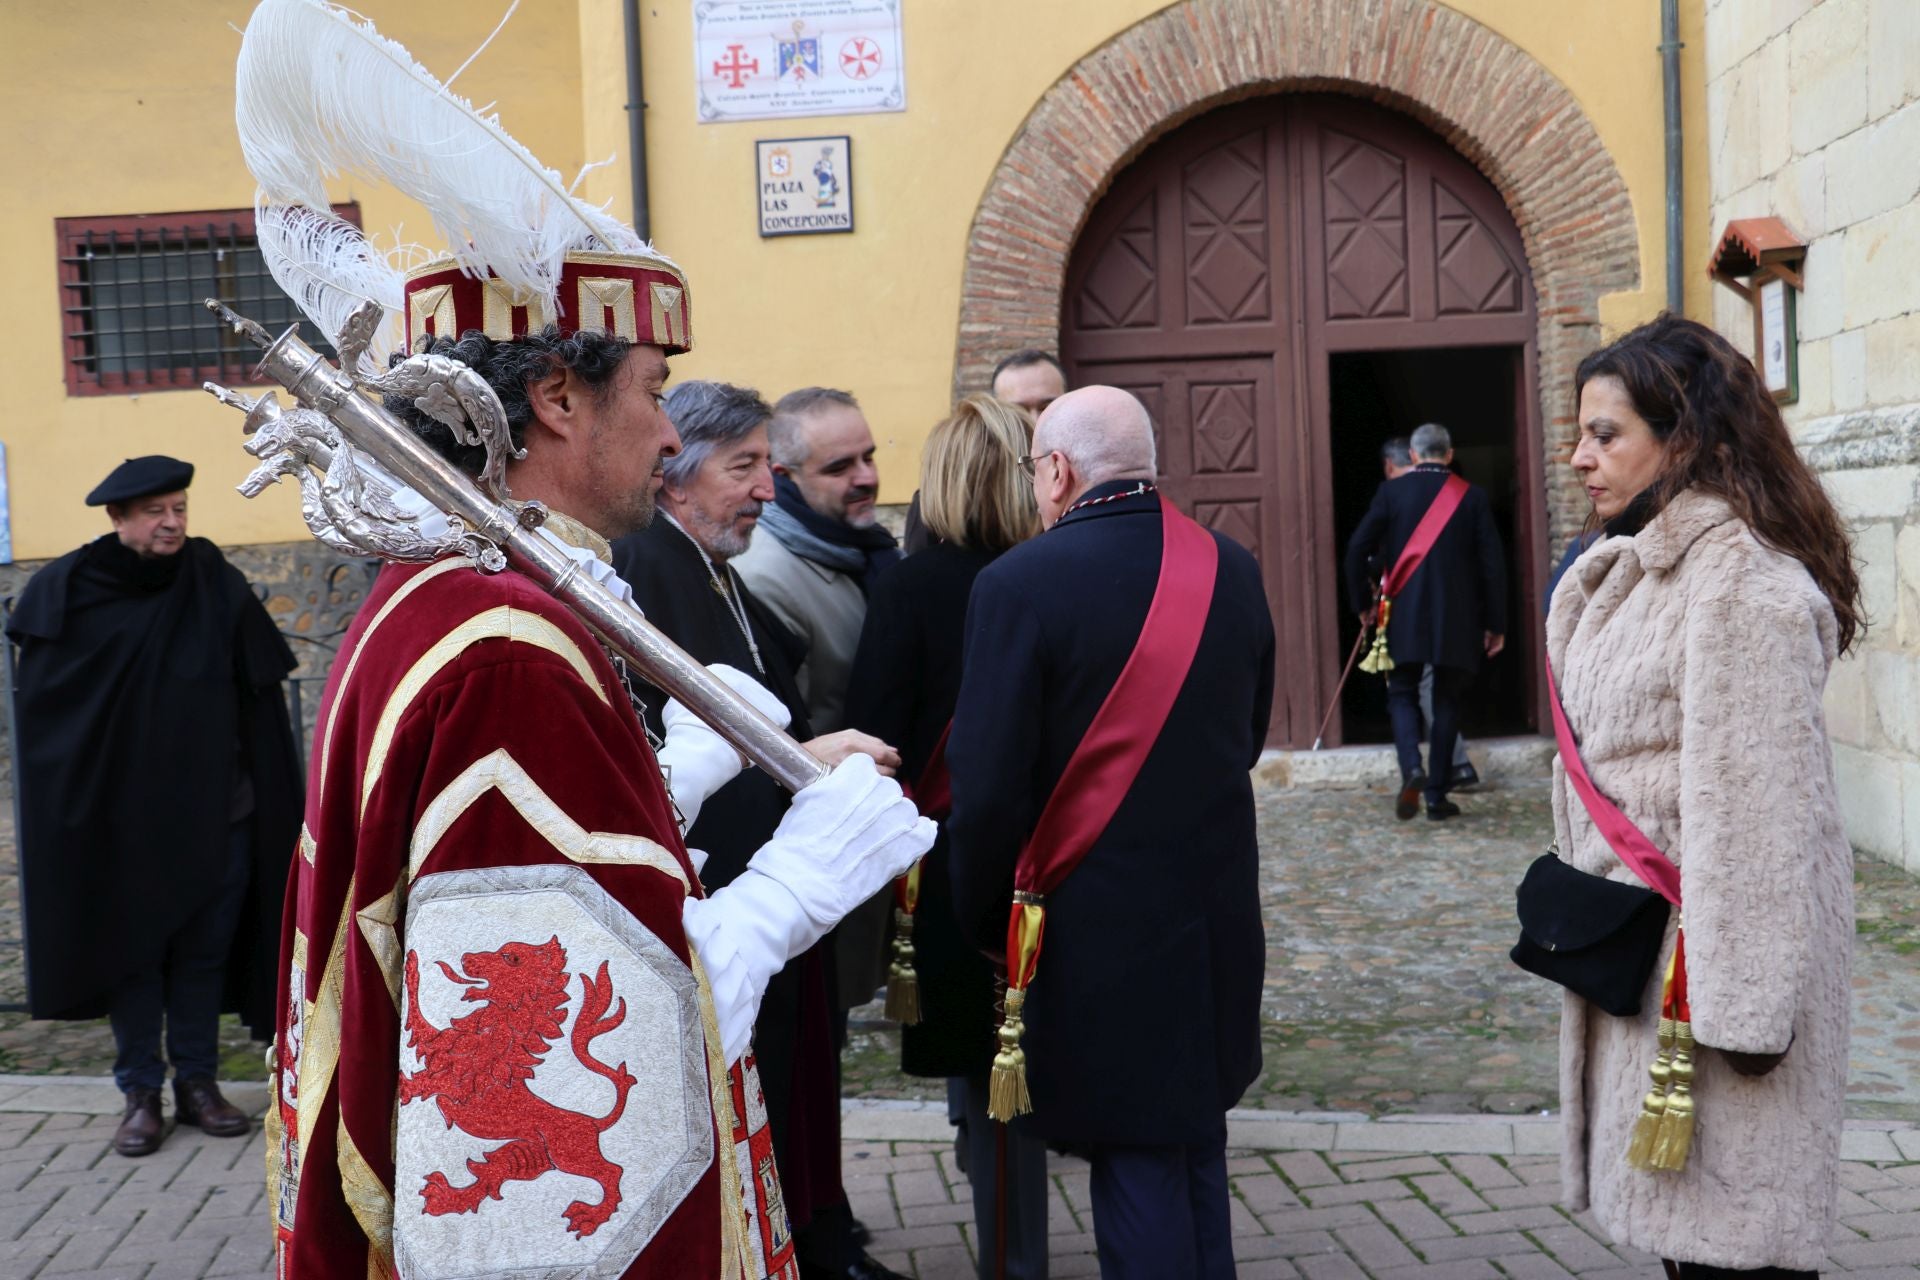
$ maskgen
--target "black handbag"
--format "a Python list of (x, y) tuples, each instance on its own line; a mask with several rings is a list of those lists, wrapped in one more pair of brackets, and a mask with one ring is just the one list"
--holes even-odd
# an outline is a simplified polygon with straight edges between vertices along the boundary
[(1637, 1015), (1662, 946), (1670, 909), (1669, 902), (1652, 890), (1580, 871), (1550, 851), (1532, 862), (1515, 895), (1522, 934), (1509, 955), (1518, 967), (1563, 986), (1611, 1015), (1626, 1017)]

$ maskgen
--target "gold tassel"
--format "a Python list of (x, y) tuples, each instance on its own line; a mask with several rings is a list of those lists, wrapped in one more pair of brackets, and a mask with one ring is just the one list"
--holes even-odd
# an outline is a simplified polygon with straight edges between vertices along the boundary
[(893, 944), (894, 957), (890, 966), (884, 1014), (903, 1025), (917, 1025), (922, 1017), (914, 949), (912, 941), (913, 915), (897, 906), (894, 914), (896, 934)]
[(1676, 1032), (1674, 1019), (1664, 1017), (1659, 1020), (1658, 1038), (1660, 1049), (1649, 1069), (1652, 1087), (1643, 1100), (1642, 1109), (1634, 1124), (1626, 1160), (1634, 1168), (1649, 1170), (1653, 1168), (1652, 1157), (1668, 1099)]
[(1383, 674), (1395, 668), (1395, 664), (1388, 651), (1387, 632), (1391, 609), (1391, 600), (1383, 598), (1379, 603), (1375, 628), (1375, 636), (1369, 651), (1359, 664), (1360, 670), (1370, 674)]
[(994, 1059), (990, 1079), (988, 1115), (993, 1119), (1005, 1123), (1017, 1116), (1031, 1112), (1032, 1106), (1027, 1085), (1024, 1052), (1019, 1044), (1025, 1027), (1021, 1016), (1025, 993), (1021, 989), (1009, 987), (1005, 993), (1005, 1011), (1002, 1024), (997, 1033), (999, 1049)]
[(1695, 1045), (1689, 1021), (1678, 1021), (1675, 1032), (1675, 1046), (1671, 1068), (1671, 1089), (1666, 1099), (1650, 1161), (1652, 1170), (1678, 1171), (1684, 1168), (1689, 1155), (1695, 1126), (1695, 1104), (1690, 1092), (1694, 1071), (1692, 1056)]

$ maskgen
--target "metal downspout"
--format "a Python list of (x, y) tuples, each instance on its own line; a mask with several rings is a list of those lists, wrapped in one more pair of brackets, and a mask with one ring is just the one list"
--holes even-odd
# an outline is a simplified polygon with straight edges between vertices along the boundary
[(633, 213), (632, 220), (633, 229), (642, 240), (651, 241), (647, 159), (644, 120), (645, 101), (644, 96), (640, 23), (640, 0), (628, 0), (624, 7), (628, 100), (625, 108), (628, 116)]
[(1678, 37), (1678, 0), (1661, 0), (1661, 42), (1659, 49), (1662, 59), (1665, 148), (1666, 279), (1667, 309), (1677, 315), (1684, 314), (1683, 175), (1679, 53), (1683, 46)]

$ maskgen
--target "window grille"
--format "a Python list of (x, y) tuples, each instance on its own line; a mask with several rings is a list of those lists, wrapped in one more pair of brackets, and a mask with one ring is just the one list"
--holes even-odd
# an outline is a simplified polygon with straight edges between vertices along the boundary
[[(275, 332), (303, 319), (293, 301), (274, 283), (255, 240), (251, 209), (172, 215), (57, 220), (68, 394), (83, 395), (195, 388), (208, 379), (238, 385), (252, 382), (258, 351), (202, 306), (212, 296)], [(334, 349), (308, 325), (302, 336), (331, 358)], [(357, 206), (335, 206), (335, 212), (358, 224)]]

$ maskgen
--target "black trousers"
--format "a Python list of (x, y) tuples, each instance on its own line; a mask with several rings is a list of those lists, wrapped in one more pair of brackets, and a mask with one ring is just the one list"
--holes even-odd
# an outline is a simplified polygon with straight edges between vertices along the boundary
[(1748, 1270), (1715, 1267), (1703, 1264), (1683, 1262), (1677, 1264), (1678, 1274), (1681, 1280), (1818, 1280), (1818, 1273), (1814, 1271), (1800, 1271), (1774, 1267), (1766, 1267)]
[[(121, 1090), (162, 1087), (170, 1061), (177, 1079), (214, 1078), (218, 1064), (218, 1023), (231, 944), (250, 880), (252, 856), (251, 818), (235, 822), (229, 829), (229, 847), (222, 881), (215, 893), (168, 939), (159, 963), (129, 977), (115, 993), (108, 1013), (116, 1044), (115, 1079)], [(160, 1057), (164, 1023), (166, 1058)]]
[(1422, 772), (1427, 772), (1426, 800), (1431, 805), (1446, 798), (1458, 723), (1459, 698), (1473, 677), (1470, 671), (1434, 664), (1433, 669), (1431, 736), (1427, 755), (1434, 767), (1423, 771), (1420, 753), (1423, 722), (1420, 700), (1420, 685), (1428, 663), (1400, 663), (1387, 673), (1387, 692), (1398, 763), (1403, 780)]

